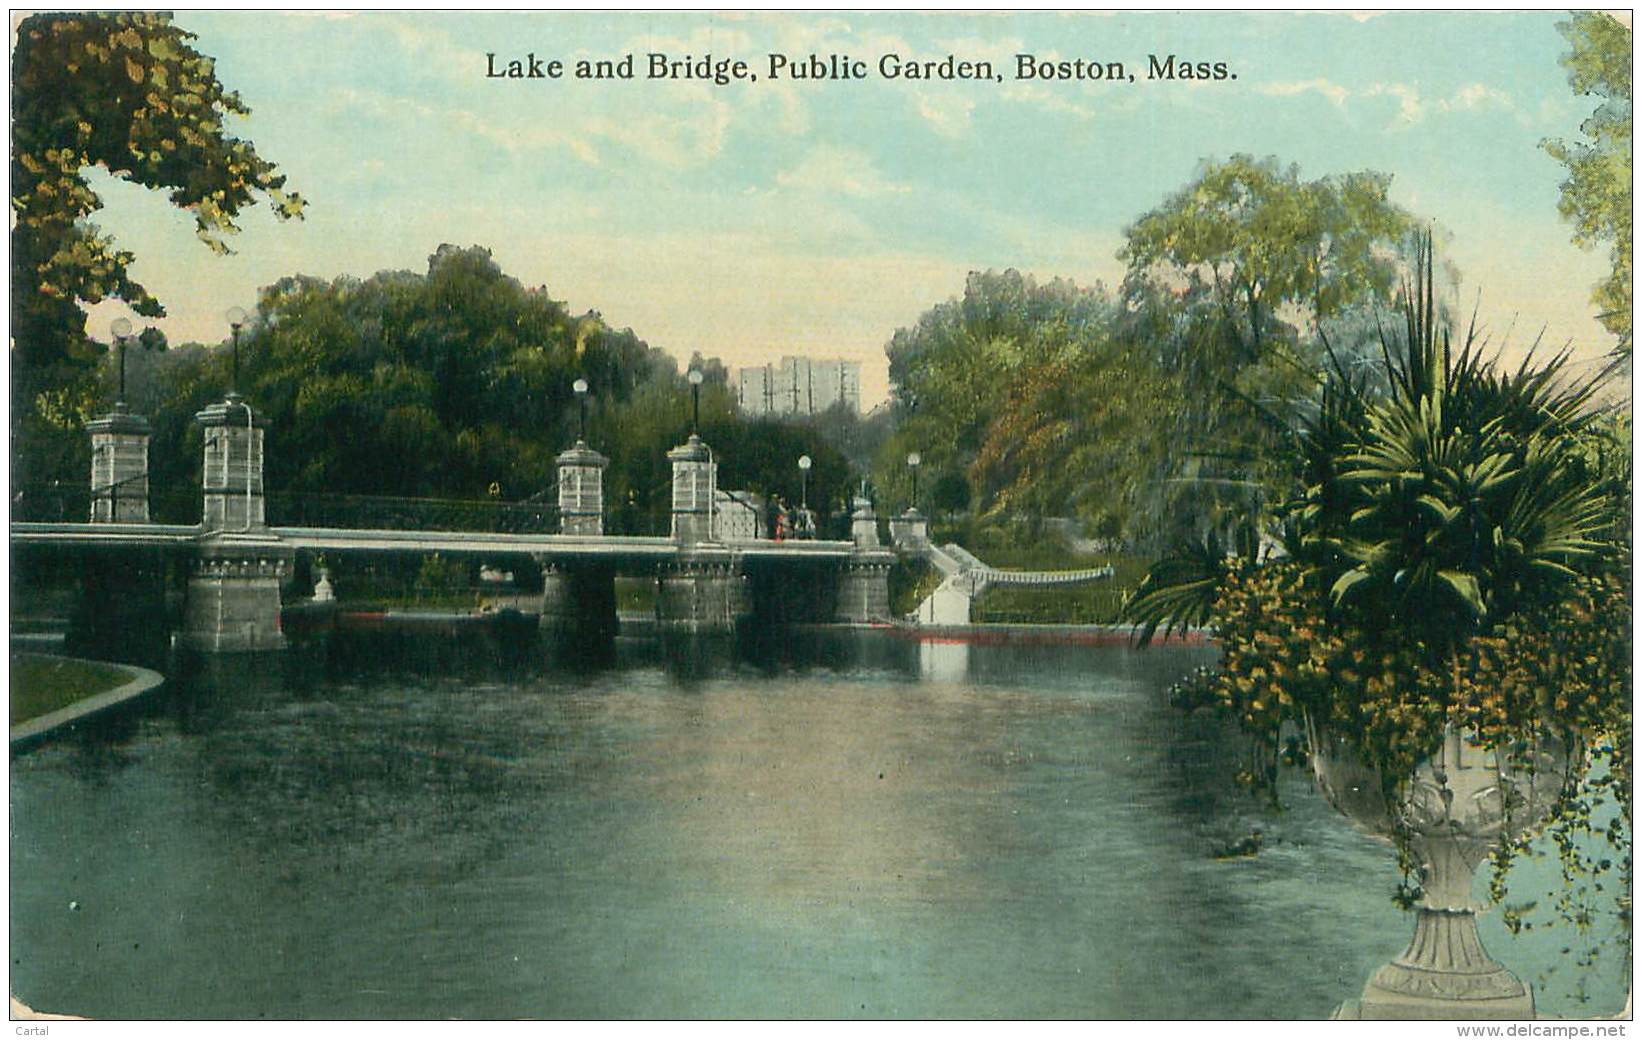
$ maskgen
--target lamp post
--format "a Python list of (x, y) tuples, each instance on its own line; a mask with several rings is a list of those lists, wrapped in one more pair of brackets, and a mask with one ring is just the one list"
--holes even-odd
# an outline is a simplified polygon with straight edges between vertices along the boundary
[[(249, 530), (253, 523), (253, 478), (255, 433), (252, 409), (249, 403), (239, 398), (237, 390), (239, 365), (238, 352), (238, 341), (240, 330), (247, 319), (246, 310), (234, 305), (223, 314), (231, 328), (232, 362), (229, 403), (237, 403), (244, 409), (246, 418), (245, 457), (245, 514), (243, 530)], [(232, 451), (231, 446), (225, 448), (224, 468), (226, 476), (227, 460)], [(227, 505), (225, 501), (224, 508), (225, 521)]]
[(801, 472), (801, 509), (807, 509), (807, 475), (812, 465), (812, 459), (805, 453), (798, 458), (798, 467)]
[(915, 511), (917, 500), (917, 482), (918, 468), (921, 462), (921, 455), (917, 452), (912, 452), (907, 455), (906, 461), (911, 471), (912, 483), (912, 497), (911, 506)]
[(124, 317), (118, 317), (111, 324), (110, 329), (116, 344), (118, 357), (119, 385), (116, 401), (116, 410), (123, 410), (126, 396), (126, 340), (130, 335), (133, 327), (131, 321)]
[(237, 394), (238, 373), (239, 369), (238, 352), (238, 339), (240, 330), (247, 318), (247, 312), (242, 308), (235, 306), (228, 309), (224, 316), (229, 324), (231, 331), (232, 355), (232, 364), (230, 390), (230, 394)]
[(704, 378), (700, 370), (692, 368), (688, 373), (687, 378), (692, 388), (693, 408), (691, 433), (696, 434), (699, 429), (699, 408), (700, 388)]
[(586, 404), (589, 385), (584, 378), (577, 378), (572, 385), (579, 403), (580, 419), (580, 432), (578, 442), (585, 443), (586, 438)]

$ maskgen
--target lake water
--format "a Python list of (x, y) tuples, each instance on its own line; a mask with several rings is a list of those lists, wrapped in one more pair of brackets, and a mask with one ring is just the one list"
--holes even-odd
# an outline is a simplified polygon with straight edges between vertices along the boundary
[[(1325, 1016), (1406, 943), (1412, 920), (1393, 905), (1394, 856), (1325, 807), (1301, 773), (1284, 782), (1285, 812), (1273, 815), (1230, 783), (1238, 747), (1219, 724), (1165, 706), (1167, 683), (1207, 657), (1205, 650), (930, 646), (864, 632), (818, 638), (765, 665), (681, 671), (642, 647), (626, 645), (616, 667), (584, 676), (482, 667), (340, 670), (244, 661), (174, 686), (141, 711), (13, 757), (11, 784), (11, 992), (38, 1009), (117, 1018), (1312, 1018)], [(1577, 980), (1559, 952), (1569, 936), (1540, 932), (1512, 939), (1489, 914), (1483, 932), (1490, 951), (1536, 985), (1541, 1013), (1595, 1014), (1619, 1009), (1617, 952), (1584, 980), (1593, 1004), (1571, 1000)], [(1259, 826), (1264, 848), (1253, 858), (1214, 857)]]

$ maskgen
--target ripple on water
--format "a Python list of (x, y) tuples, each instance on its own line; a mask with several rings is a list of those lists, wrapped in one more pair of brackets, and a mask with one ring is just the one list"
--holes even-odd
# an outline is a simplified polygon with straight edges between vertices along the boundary
[[(1161, 691), (1200, 655), (1111, 649), (964, 647), (963, 676), (922, 681), (916, 647), (882, 646), (857, 670), (831, 652), (827, 667), (744, 668), (682, 683), (652, 664), (591, 674), (467, 678), (359, 674), (288, 691), (275, 682), (181, 692), (124, 735), (45, 746), (12, 762), (12, 985), (31, 1005), (108, 1017), (930, 1017), (1039, 1018), (1314, 1017), (1326, 1014), (1407, 940), (1407, 921), (1390, 905), (1391, 855), (1330, 812), (1300, 777), (1285, 787), (1286, 812), (1272, 817), (1230, 785), (1237, 747), (1215, 723), (1166, 710)], [(1258, 857), (1219, 862), (1212, 853), (1260, 825), (1267, 839)]]

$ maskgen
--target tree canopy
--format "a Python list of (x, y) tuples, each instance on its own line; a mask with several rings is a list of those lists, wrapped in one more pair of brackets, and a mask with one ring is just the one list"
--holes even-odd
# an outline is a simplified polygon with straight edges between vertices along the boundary
[[(958, 475), (973, 483), (978, 474), (972, 471), (985, 446), (992, 426), (1006, 409), (1023, 374), (1052, 357), (1075, 351), (1110, 320), (1114, 306), (1102, 290), (1085, 288), (1060, 278), (1044, 284), (1016, 270), (970, 273), (961, 298), (931, 307), (912, 328), (897, 329), (887, 348), (900, 430), (882, 446), (876, 473), (879, 484), (901, 498), (904, 509), (911, 479), (904, 474), (906, 453), (918, 450), (929, 489)], [(977, 488), (984, 502), (996, 488)], [(947, 499), (959, 497), (948, 485)]]
[(1356, 302), (1388, 296), (1397, 279), (1396, 249), (1413, 224), (1407, 214), (1388, 200), (1390, 176), (1368, 170), (1304, 182), (1296, 165), (1283, 166), (1277, 159), (1235, 155), (1223, 162), (1209, 162), (1195, 179), (1126, 229), (1126, 243), (1119, 255), (1128, 265), (1124, 294), (1132, 301), (1140, 294), (1163, 291), (1187, 300), (1200, 296), (1213, 305), (1221, 320), (1220, 330), (1248, 360), (1259, 360), (1287, 308), (1313, 323), (1332, 317)]
[(1324, 369), (1323, 326), (1387, 303), (1398, 279), (1414, 218), (1389, 201), (1390, 176), (1368, 170), (1304, 181), (1297, 166), (1236, 154), (1226, 161), (1207, 163), (1196, 178), (1126, 229), (1124, 297), (1131, 341), (1150, 351), (1175, 382), (1178, 406), (1157, 415), (1167, 426), (1164, 461), (1144, 492), (1147, 527), (1164, 539), (1200, 533), (1242, 515), (1274, 491), (1278, 459), (1288, 448), (1279, 442), (1280, 416), (1311, 399)]
[(305, 200), (285, 188), (285, 176), (227, 128), (229, 117), (249, 114), (246, 104), (216, 79), (213, 60), (191, 47), (193, 36), (159, 13), (34, 14), (18, 24), (12, 68), (11, 261), (13, 412), (26, 432), (29, 421), (67, 427), (77, 435), (91, 397), (86, 375), (106, 349), (86, 338), (83, 304), (118, 298), (146, 317), (163, 316), (163, 305), (129, 274), (134, 254), (119, 248), (89, 220), (103, 204), (84, 176), (92, 166), (147, 188), (167, 191), (170, 202), (193, 213), (200, 238), (213, 250), (223, 253), (240, 211), (265, 196), (281, 218), (301, 217)]
[(1273, 492), (1274, 458), (1288, 448), (1274, 442), (1273, 416), (1312, 398), (1327, 359), (1319, 330), (1387, 302), (1402, 270), (1401, 252), (1414, 220), (1388, 200), (1389, 177), (1369, 170), (1305, 181), (1296, 167), (1240, 155), (1206, 165), (1195, 178), (1129, 226), (1121, 257), (1129, 266), (1120, 296), (1058, 279), (1043, 284), (1017, 271), (971, 273), (961, 298), (937, 305), (892, 338), (887, 348), (899, 428), (880, 451), (874, 473), (893, 501), (904, 503), (910, 490), (905, 455), (920, 452), (925, 489), (941, 488), (943, 505), (970, 500), (983, 519), (1033, 522), (1050, 516), (1075, 516), (1099, 534), (1158, 544), (1213, 528)]
[[(595, 311), (573, 315), (543, 287), (530, 288), (504, 273), (486, 248), (442, 245), (430, 256), (426, 273), (388, 270), (366, 279), (289, 276), (265, 288), (240, 337), (240, 391), (271, 424), (265, 474), (270, 493), (555, 502), (556, 456), (577, 438), (581, 411), (572, 386), (579, 377), (589, 383), (587, 437), (592, 446), (612, 459), (604, 485), (611, 530), (626, 534), (666, 531), (670, 473), (664, 453), (689, 435), (690, 393), (675, 361), (628, 330), (612, 330)], [(720, 378), (702, 387), (702, 432), (721, 463), (721, 486), (800, 498), (797, 456), (808, 453), (815, 460), (808, 487), (812, 505), (841, 496), (849, 464), (811, 429), (744, 422), (735, 414), (733, 398)], [(228, 389), (230, 362), (225, 345), (212, 349), (180, 348), (163, 368), (164, 390), (145, 378), (139, 388), (153, 408), (153, 486), (197, 490), (200, 432), (192, 416)], [(197, 493), (154, 503), (179, 512), (162, 518), (186, 523), (197, 517)], [(722, 365), (709, 358), (702, 366), (722, 374)]]
[(1603, 326), (1619, 337), (1617, 352), (1628, 356), (1632, 348), (1633, 271), (1632, 236), (1632, 78), (1633, 32), (1608, 13), (1578, 12), (1557, 26), (1572, 48), (1560, 59), (1574, 93), (1598, 99), (1596, 109), (1581, 125), (1582, 139), (1571, 143), (1560, 139), (1545, 140), (1541, 146), (1568, 169), (1568, 177), (1562, 184), (1558, 211), (1574, 225), (1573, 241), (1588, 249), (1603, 241), (1610, 244), (1611, 274), (1594, 288), (1592, 298)]

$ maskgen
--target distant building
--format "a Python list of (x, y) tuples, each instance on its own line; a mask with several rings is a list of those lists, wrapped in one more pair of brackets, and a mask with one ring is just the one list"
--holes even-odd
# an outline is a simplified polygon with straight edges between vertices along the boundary
[(738, 402), (742, 413), (752, 415), (817, 415), (842, 402), (851, 412), (860, 412), (860, 363), (838, 359), (815, 359), (789, 356), (781, 359), (781, 364), (739, 368), (737, 375)]

